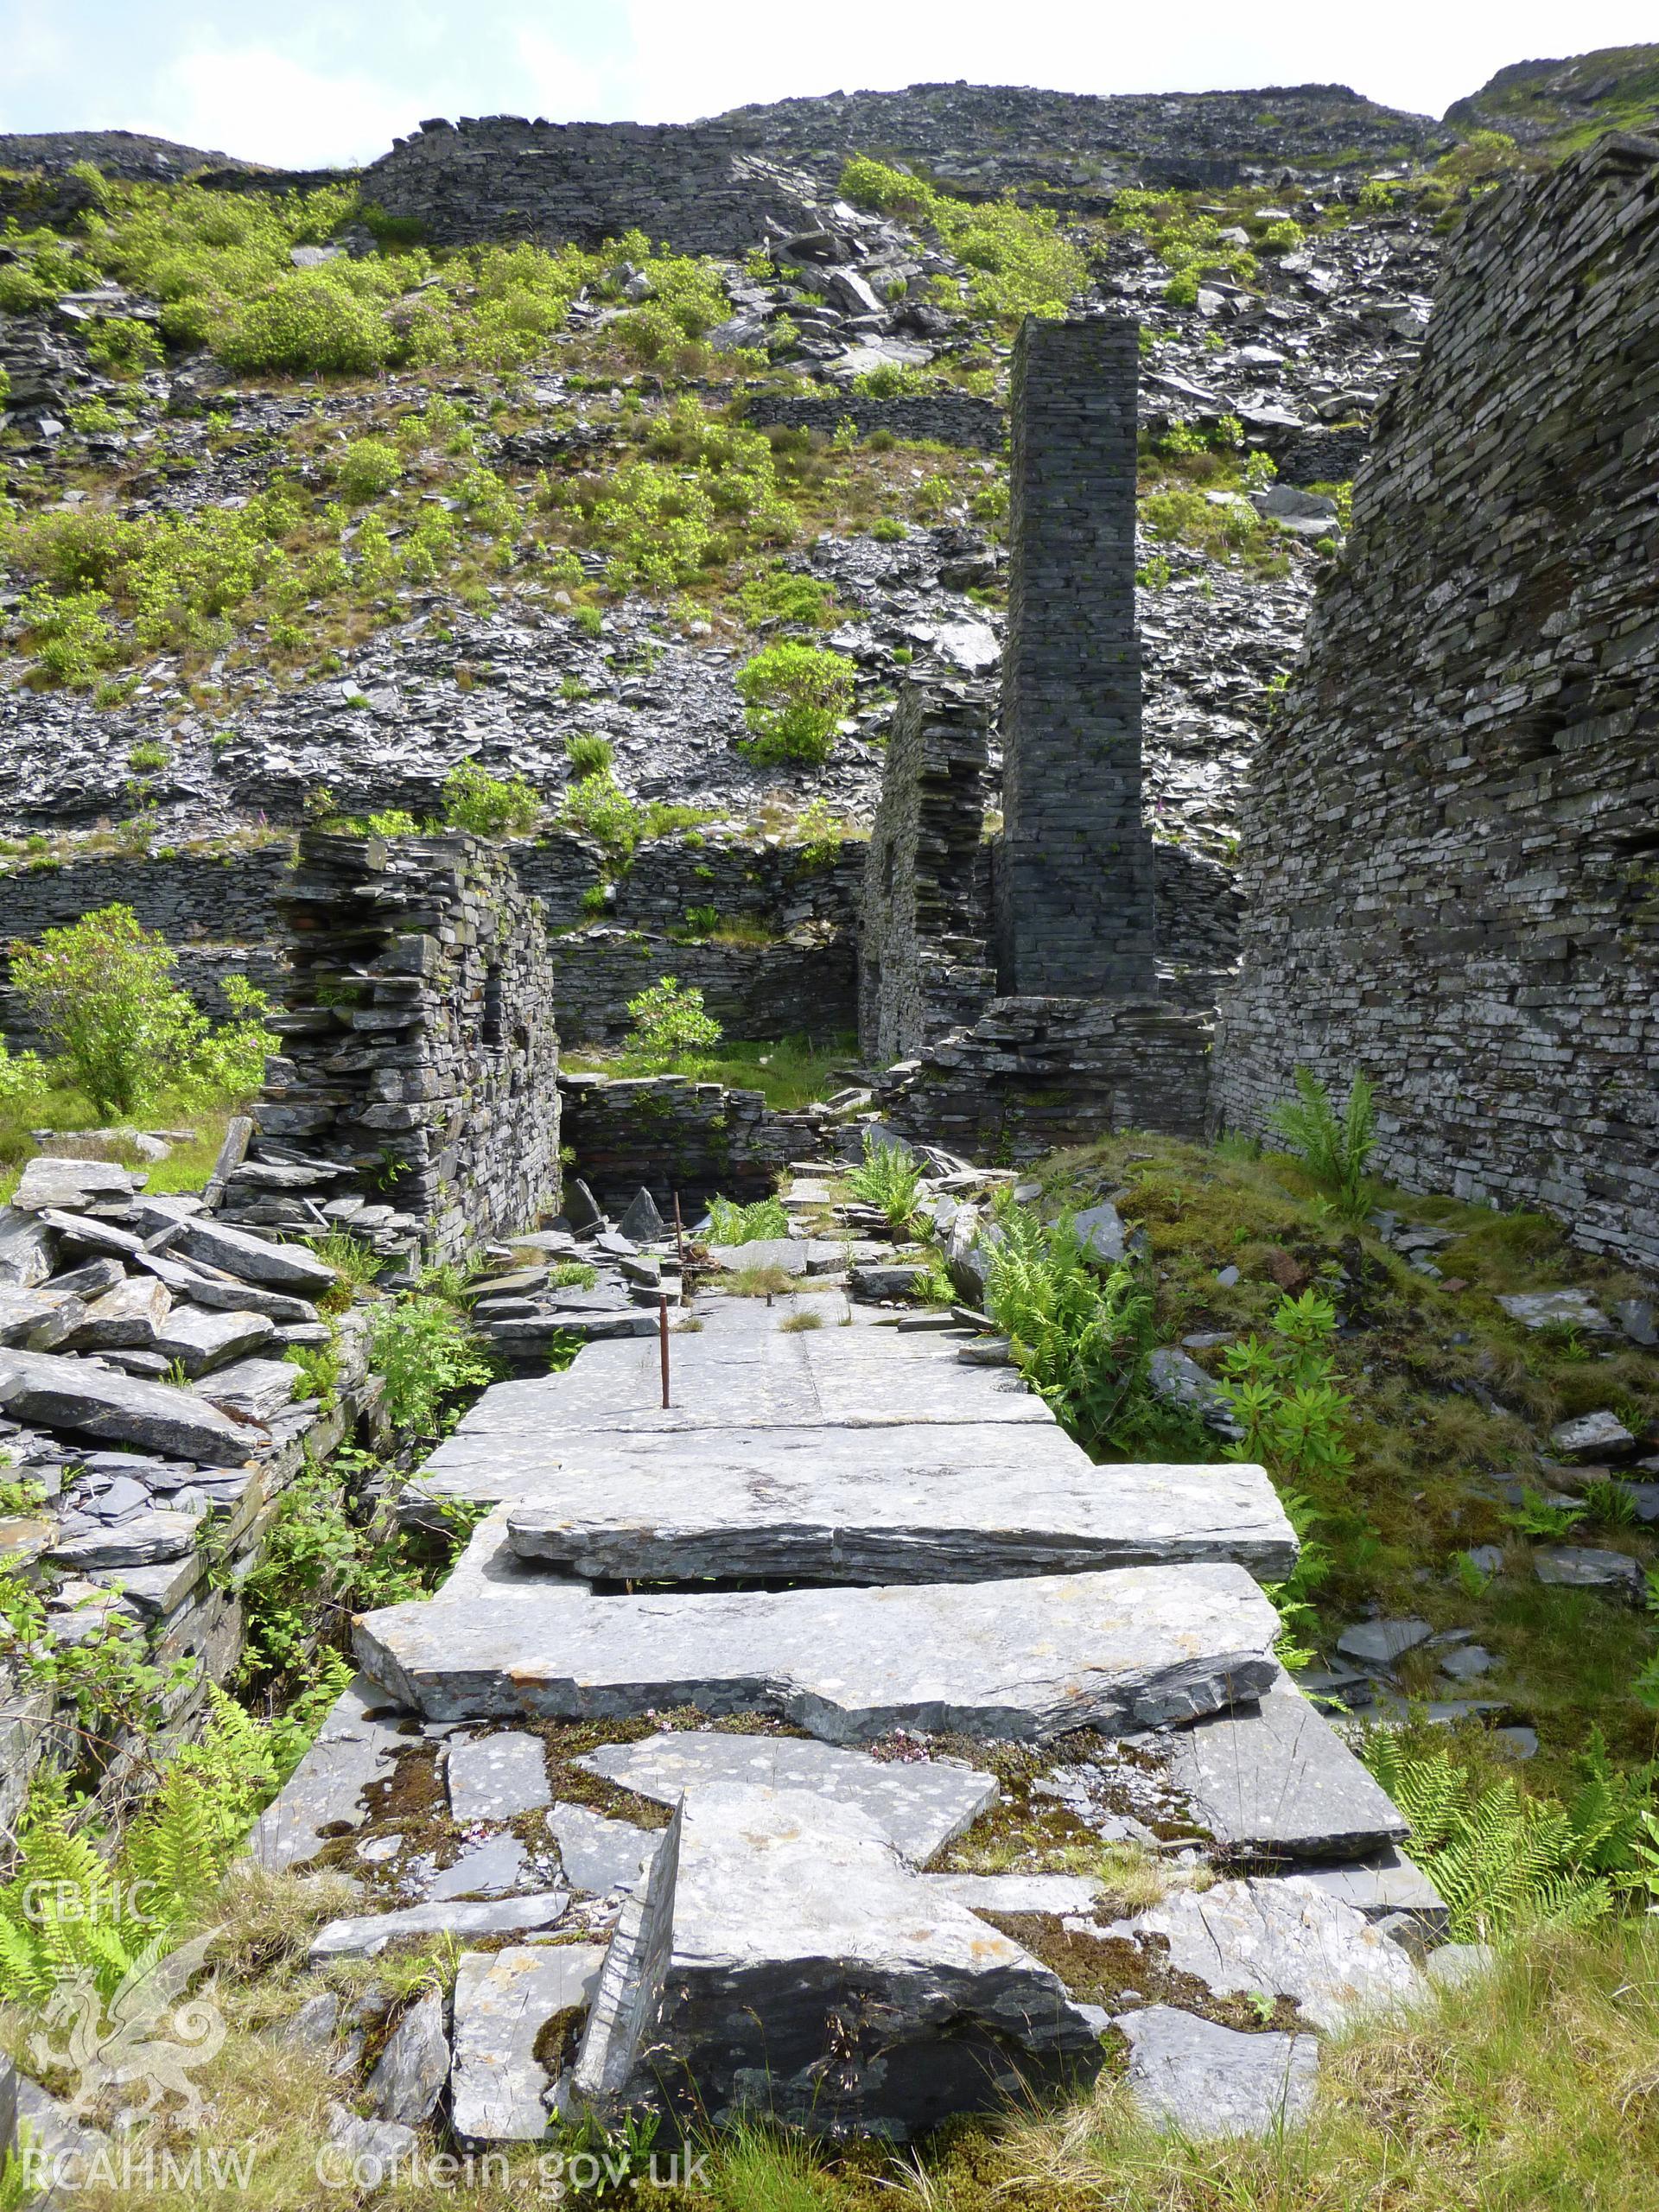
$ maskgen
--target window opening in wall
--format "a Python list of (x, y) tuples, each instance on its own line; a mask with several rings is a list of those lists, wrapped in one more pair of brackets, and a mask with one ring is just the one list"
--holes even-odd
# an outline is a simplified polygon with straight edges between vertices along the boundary
[(499, 961), (489, 965), (485, 980), (481, 1044), (486, 1050), (501, 1051), (505, 1045), (502, 969)]

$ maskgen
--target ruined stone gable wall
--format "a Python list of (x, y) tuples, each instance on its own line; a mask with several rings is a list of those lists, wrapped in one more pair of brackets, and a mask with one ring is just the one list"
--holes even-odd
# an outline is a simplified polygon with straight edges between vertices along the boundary
[(269, 1061), (251, 1157), (278, 1166), (290, 1154), (342, 1168), (319, 1199), (276, 1190), (243, 1201), (260, 1225), (303, 1229), (341, 1218), (338, 1208), (366, 1202), (382, 1234), (409, 1236), (429, 1259), (453, 1260), (557, 1208), (559, 1188), (558, 1046), (544, 921), (499, 849), (466, 834), (386, 840), (308, 832), (301, 836), (298, 869), (282, 900), (291, 961), (286, 1012), (275, 1021), (286, 1049)]
[(1302, 1061), (1339, 1084), (1363, 1066), (1381, 1093), (1383, 1166), (1408, 1185), (1559, 1212), (1579, 1243), (1648, 1268), (1659, 1261), (1659, 144), (1609, 137), (1543, 180), (1510, 185), (1479, 202), (1450, 245), (1422, 361), (1382, 410), (1343, 569), (1318, 604), (1302, 663), (1255, 770), (1244, 859), (1243, 971), (1223, 1007), (1216, 1103), (1228, 1124), (1257, 1130)]
[(512, 117), (429, 121), (365, 170), (363, 194), (393, 216), (417, 220), (429, 240), (448, 245), (529, 239), (592, 247), (634, 228), (685, 253), (740, 254), (764, 239), (768, 220), (792, 232), (803, 224), (805, 202), (769, 171), (759, 171), (745, 158), (754, 135), (727, 125), (559, 124)]

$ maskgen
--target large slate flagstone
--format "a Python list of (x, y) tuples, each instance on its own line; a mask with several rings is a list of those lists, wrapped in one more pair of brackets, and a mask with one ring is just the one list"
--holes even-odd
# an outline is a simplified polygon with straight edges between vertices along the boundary
[(1327, 1722), (1281, 1673), (1259, 1702), (1202, 1719), (1170, 1738), (1169, 1777), (1187, 1796), (1192, 1814), (1219, 1843), (1236, 1849), (1298, 1858), (1353, 1858), (1406, 1835), (1408, 1825), (1399, 1810)]
[(793, 1737), (683, 1732), (661, 1734), (637, 1743), (602, 1746), (575, 1763), (642, 1796), (672, 1805), (685, 1793), (715, 1786), (815, 1792), (857, 1808), (882, 1833), (905, 1859), (918, 1866), (967, 1828), (1000, 1795), (995, 1777), (950, 1761), (882, 1762), (864, 1753)]
[(543, 1745), (539, 1738), (522, 1732), (503, 1731), (471, 1739), (455, 1739), (448, 1745), (446, 1758), (446, 1778), (452, 1814), (458, 1821), (505, 1821), (518, 1814), (543, 1808), (551, 1802)]
[[(458, 1592), (360, 1616), (354, 1628), (359, 1665), (394, 1695), (433, 1719), (624, 1717), (687, 1703), (715, 1714), (755, 1708), (775, 1711), (829, 1741), (867, 1740), (897, 1726), (1039, 1740), (1081, 1726), (1116, 1732), (1185, 1719), (1264, 1692), (1274, 1677), (1278, 1616), (1244, 1569), (1228, 1564), (1125, 1568), (1111, 1573), (972, 1584), (591, 1598), (579, 1589), (520, 1594), (493, 1607), (480, 1605), (461, 1563)], [(468, 1550), (486, 1557), (496, 1533), (486, 1520)]]
[(858, 2129), (899, 2139), (926, 2130), (952, 2113), (994, 2104), (1017, 2082), (1049, 2082), (1097, 2061), (1095, 2031), (1052, 1970), (947, 1895), (906, 1871), (883, 1833), (861, 1809), (804, 1793), (709, 1789), (688, 1796), (670, 1902), (671, 1946), (652, 2043), (634, 2068), (635, 2086), (655, 2082), (657, 2098), (721, 2126), (757, 2100), (783, 2120), (818, 2134)]
[(718, 1436), (616, 1438), (606, 1451), (576, 1441), (550, 1449), (540, 1476), (510, 1515), (511, 1545), (521, 1556), (550, 1560), (588, 1578), (689, 1580), (705, 1576), (893, 1582), (987, 1580), (1026, 1573), (1067, 1573), (1118, 1565), (1234, 1558), (1268, 1580), (1290, 1572), (1297, 1540), (1263, 1470), (1251, 1465), (1096, 1465), (1058, 1427), (962, 1425), (867, 1430), (836, 1428), (728, 1432)]
[(70, 1430), (113, 1443), (129, 1443), (212, 1465), (234, 1466), (245, 1461), (262, 1433), (233, 1421), (212, 1405), (175, 1386), (135, 1379), (72, 1357), (0, 1350), (0, 1408), (16, 1420), (48, 1428)]

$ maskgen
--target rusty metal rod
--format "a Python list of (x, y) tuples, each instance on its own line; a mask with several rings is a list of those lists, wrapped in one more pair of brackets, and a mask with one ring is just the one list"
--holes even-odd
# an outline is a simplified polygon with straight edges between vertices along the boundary
[(663, 1409), (669, 1409), (671, 1403), (670, 1343), (668, 1314), (669, 1306), (667, 1293), (659, 1293), (659, 1340)]

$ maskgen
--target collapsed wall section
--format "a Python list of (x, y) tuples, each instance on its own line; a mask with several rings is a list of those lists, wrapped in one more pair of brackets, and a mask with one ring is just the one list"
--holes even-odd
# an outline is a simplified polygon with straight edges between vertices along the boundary
[(1610, 136), (1541, 181), (1513, 183), (1478, 203), (1449, 247), (1422, 360), (1381, 410), (1343, 568), (1317, 604), (1303, 659), (1255, 768), (1244, 851), (1243, 971), (1224, 1002), (1216, 1104), (1230, 1125), (1256, 1130), (1301, 1062), (1340, 1085), (1362, 1067), (1380, 1091), (1382, 1166), (1405, 1185), (1557, 1212), (1579, 1243), (1651, 1268), (1659, 1252), (1659, 143)]
[(296, 872), (280, 901), (289, 941), (288, 1009), (273, 1021), (286, 1047), (269, 1062), (247, 1168), (238, 1172), (226, 1211), (255, 1224), (303, 1233), (340, 1225), (438, 1262), (460, 1258), (482, 1241), (526, 1227), (556, 1208), (559, 1192), (558, 1047), (544, 920), (500, 850), (465, 834), (389, 840), (307, 832), (301, 836)]
[(882, 789), (868, 848), (861, 912), (858, 1023), (861, 1052), (866, 1060), (882, 1065), (909, 1056), (945, 1030), (973, 1020), (995, 986), (988, 954), (981, 873), (992, 701), (988, 686), (912, 680), (900, 688), (888, 741)]

